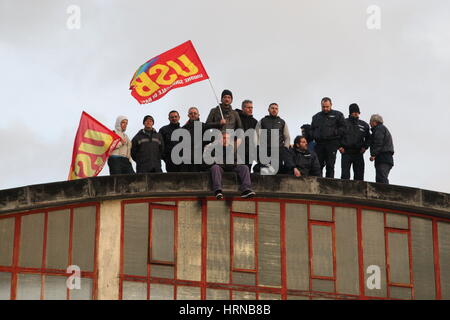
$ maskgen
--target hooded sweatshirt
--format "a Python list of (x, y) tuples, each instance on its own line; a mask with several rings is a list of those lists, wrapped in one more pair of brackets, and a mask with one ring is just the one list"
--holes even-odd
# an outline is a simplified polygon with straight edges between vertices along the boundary
[(124, 116), (118, 116), (116, 120), (114, 132), (121, 137), (122, 140), (118, 143), (116, 147), (111, 153), (111, 155), (116, 156), (120, 156), (125, 157), (131, 160), (131, 142), (129, 138), (122, 129), (120, 124), (124, 120), (128, 120), (128, 118)]

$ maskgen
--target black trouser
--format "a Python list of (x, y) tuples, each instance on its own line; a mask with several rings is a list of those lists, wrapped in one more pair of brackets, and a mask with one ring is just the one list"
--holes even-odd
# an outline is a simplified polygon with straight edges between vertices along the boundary
[(375, 163), (376, 175), (376, 182), (378, 183), (382, 183), (389, 184), (388, 176), (393, 166), (392, 164), (386, 163)]
[(124, 157), (109, 157), (108, 159), (108, 163), (110, 174), (110, 175), (119, 174), (133, 174), (135, 173), (130, 162), (128, 158)]
[(364, 180), (364, 170), (365, 166), (363, 154), (361, 153), (343, 153), (341, 159), (341, 179), (350, 179), (350, 167), (353, 165), (354, 180)]
[(180, 172), (181, 170), (181, 165), (175, 165), (172, 161), (169, 153), (169, 156), (164, 160), (166, 168), (166, 172)]
[(321, 168), (321, 176), (323, 176), (323, 168), (326, 167), (326, 178), (334, 178), (334, 169), (336, 158), (336, 152), (338, 148), (339, 142), (337, 141), (331, 141), (326, 143), (320, 143), (316, 144), (315, 149)]
[(137, 173), (161, 173), (162, 171), (160, 166), (158, 167), (155, 166), (151, 163), (137, 163)]

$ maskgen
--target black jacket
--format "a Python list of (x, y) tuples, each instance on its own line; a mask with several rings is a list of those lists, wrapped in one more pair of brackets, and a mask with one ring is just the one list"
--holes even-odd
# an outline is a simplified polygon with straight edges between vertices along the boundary
[(175, 141), (171, 141), (171, 136), (174, 130), (181, 128), (179, 123), (175, 124), (170, 123), (167, 125), (162, 127), (159, 131), (159, 132), (162, 136), (164, 141), (164, 150), (163, 159), (166, 159), (170, 157), (172, 149), (179, 142)]
[(290, 156), (287, 163), (288, 170), (292, 172), (295, 167), (300, 171), (301, 176), (321, 176), (321, 168), (316, 153), (307, 151), (303, 151), (297, 148), (290, 148), (289, 151)]
[(344, 117), (342, 113), (336, 110), (331, 110), (329, 113), (320, 112), (313, 116), (311, 125), (311, 129), (312, 135), (315, 141), (319, 144), (330, 142), (335, 142), (340, 140), (345, 131), (345, 121)]
[(156, 132), (156, 130), (148, 131), (142, 129), (133, 137), (132, 142), (131, 155), (132, 159), (136, 162), (137, 166), (137, 173), (141, 172), (155, 170), (161, 170), (161, 161), (162, 155), (164, 151), (164, 143), (163, 138), (161, 134)]
[[(240, 117), (243, 127), (244, 132), (248, 130), (249, 129), (255, 129), (258, 122), (253, 116), (249, 116), (245, 114), (242, 110), (238, 109), (235, 111), (237, 111)], [(250, 139), (247, 135), (245, 138), (245, 144), (241, 144), (240, 148), (241, 147), (245, 147), (245, 163), (251, 165), (253, 161), (258, 159), (250, 159)]]
[(259, 129), (267, 129), (267, 146), (271, 149), (271, 129), (275, 129), (279, 131), (279, 148), (286, 147), (290, 139), (289, 132), (287, 128), (286, 122), (278, 116), (267, 115), (259, 121)]
[[(220, 123), (204, 123), (199, 120), (193, 121), (194, 120), (189, 120), (182, 128), (187, 130), (190, 134), (191, 140), (191, 164), (194, 164), (194, 156), (195, 152), (200, 152), (203, 156), (203, 150), (204, 146), (210, 142), (207, 141), (203, 141), (203, 136), (204, 132), (210, 129), (216, 129), (220, 130), (222, 128), (221, 127)], [(194, 134), (194, 126), (195, 122), (196, 122), (200, 123), (202, 128), (201, 133), (201, 137), (195, 137)], [(201, 142), (197, 144), (198, 149), (200, 150), (195, 150), (195, 139), (199, 139), (200, 141)]]
[(360, 153), (361, 148), (368, 149), (370, 144), (370, 127), (366, 122), (350, 116), (345, 121), (345, 131), (342, 137), (340, 146), (344, 148), (346, 153)]
[(382, 124), (378, 124), (378, 125), (372, 128), (372, 134), (370, 142), (370, 152), (371, 156), (375, 157), (375, 163), (387, 163), (393, 165), (393, 157), (394, 151), (393, 140), (391, 135), (387, 127)]

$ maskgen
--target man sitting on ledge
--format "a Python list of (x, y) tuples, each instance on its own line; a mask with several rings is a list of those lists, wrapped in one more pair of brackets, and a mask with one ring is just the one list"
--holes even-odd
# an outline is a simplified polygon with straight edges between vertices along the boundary
[[(244, 164), (237, 164), (237, 149), (234, 145), (230, 144), (230, 134), (226, 132), (222, 134), (222, 139), (218, 141), (215, 141), (205, 147), (205, 154), (209, 154), (214, 158), (215, 162), (210, 168), (212, 181), (212, 188), (217, 199), (223, 199), (222, 186), (222, 177), (224, 172), (231, 172), (233, 171), (237, 173), (241, 182), (239, 190), (243, 193), (241, 193), (241, 198), (250, 198), (254, 196), (255, 192), (251, 190), (251, 181), (249, 168)], [(216, 155), (214, 149), (218, 147), (218, 143), (222, 149), (222, 155)], [(233, 155), (231, 163), (227, 163), (227, 154)]]
[(294, 147), (290, 151), (290, 157), (288, 161), (288, 166), (290, 170), (296, 177), (317, 176), (321, 176), (321, 169), (319, 161), (317, 155), (312, 151), (308, 151), (308, 143), (306, 137), (302, 136), (297, 136), (294, 141)]

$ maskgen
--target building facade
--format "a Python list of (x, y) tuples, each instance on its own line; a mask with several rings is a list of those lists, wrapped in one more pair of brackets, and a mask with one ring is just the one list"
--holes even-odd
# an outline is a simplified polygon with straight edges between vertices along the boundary
[(208, 174), (187, 174), (111, 175), (110, 176), (24, 187), (0, 191), (0, 299), (285, 299), (450, 299), (450, 211), (448, 194), (390, 185), (319, 178), (296, 178), (288, 176), (252, 176), (257, 198), (246, 200), (239, 199), (235, 174), (225, 174), (225, 200), (217, 201), (211, 194)]

